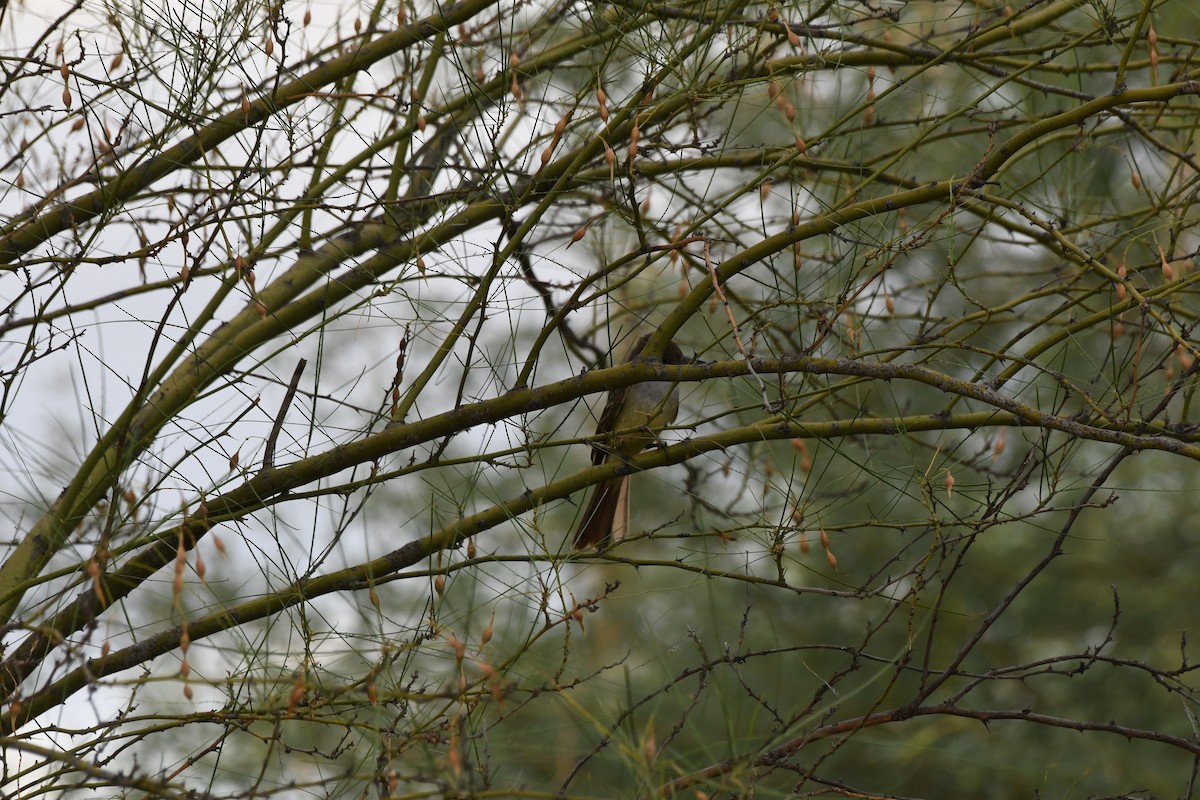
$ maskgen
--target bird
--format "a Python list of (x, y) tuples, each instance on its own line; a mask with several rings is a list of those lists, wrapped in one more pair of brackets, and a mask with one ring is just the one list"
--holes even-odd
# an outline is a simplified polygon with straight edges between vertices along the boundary
[[(675, 420), (679, 409), (679, 394), (677, 385), (663, 381), (649, 381), (610, 391), (596, 430), (598, 443), (593, 446), (592, 463), (597, 466), (618, 460), (623, 461), (655, 444), (661, 431)], [(613, 538), (620, 538), (627, 526), (627, 515), (617, 522), (617, 511), (626, 504), (627, 476), (621, 475), (606, 480), (595, 487), (574, 535), (574, 546), (577, 551), (603, 545)], [(666, 364), (682, 364), (686, 362), (678, 345), (672, 340), (665, 349), (661, 361)], [(643, 334), (625, 356), (625, 364), (639, 358), (652, 334)]]

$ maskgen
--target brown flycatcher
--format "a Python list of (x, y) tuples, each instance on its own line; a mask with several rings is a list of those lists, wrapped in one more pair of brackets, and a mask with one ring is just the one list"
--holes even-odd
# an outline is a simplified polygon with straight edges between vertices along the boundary
[[(595, 433), (599, 439), (592, 452), (592, 463), (596, 465), (625, 460), (657, 443), (660, 432), (675, 420), (679, 407), (678, 385), (663, 381), (649, 381), (610, 391)], [(627, 498), (626, 475), (611, 478), (596, 486), (574, 535), (574, 548), (581, 550), (607, 542), (616, 534), (619, 539), (628, 526), (627, 513), (618, 521), (618, 511), (625, 506)], [(666, 364), (686, 364), (679, 347), (672, 340), (663, 353), (662, 362)], [(636, 342), (625, 357), (626, 364), (638, 358), (652, 334), (644, 334)]]

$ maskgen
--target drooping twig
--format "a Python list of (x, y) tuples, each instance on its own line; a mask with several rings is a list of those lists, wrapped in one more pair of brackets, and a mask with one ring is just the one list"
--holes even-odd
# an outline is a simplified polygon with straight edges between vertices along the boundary
[(306, 359), (301, 358), (298, 362), (266, 443), (262, 466), (263, 470), (271, 469), (274, 465), (274, 458), (277, 441), (288, 409), (293, 401), (300, 379), (307, 364)]

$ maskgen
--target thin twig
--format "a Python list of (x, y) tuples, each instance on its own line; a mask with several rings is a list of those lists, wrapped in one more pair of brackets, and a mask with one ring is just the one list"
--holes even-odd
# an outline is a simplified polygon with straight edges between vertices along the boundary
[(277, 441), (288, 409), (293, 401), (300, 379), (307, 364), (306, 359), (301, 358), (297, 364), (285, 395), (278, 412), (271, 431), (266, 442), (262, 468), (264, 470), (271, 469), (274, 465), (274, 459)]

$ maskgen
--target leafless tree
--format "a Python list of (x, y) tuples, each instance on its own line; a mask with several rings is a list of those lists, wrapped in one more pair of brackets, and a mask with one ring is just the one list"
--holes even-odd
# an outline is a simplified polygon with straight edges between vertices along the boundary
[[(1194, 796), (1200, 749), (1188, 631), (1195, 621), (1196, 358), (1197, 16), (1187, 0), (1080, 2), (521, 3), (176, 3), (163, 0), (78, 0), (70, 4), (0, 4), (0, 118), (8, 134), (0, 167), (0, 397), (6, 536), (0, 554), (0, 793), (244, 797), (612, 796)], [(592, 433), (606, 397), (655, 380), (675, 387), (681, 411), (627, 433), (644, 451)], [(571, 541), (591, 487), (628, 475), (624, 537), (576, 550)]]

